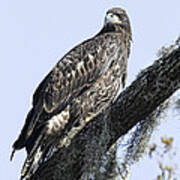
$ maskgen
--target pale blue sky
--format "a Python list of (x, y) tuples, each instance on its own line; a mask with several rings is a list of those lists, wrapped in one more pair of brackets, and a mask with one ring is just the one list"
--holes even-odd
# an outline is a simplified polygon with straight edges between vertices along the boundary
[(152, 63), (154, 59), (158, 49), (162, 46), (173, 42), (180, 33), (180, 0), (149, 0), (151, 1), (138, 0), (134, 1), (130, 0), (92, 0), (88, 1), (80, 0), (73, 1), (67, 0), (66, 1), (54, 0), (49, 1), (45, 0), (15, 0), (0, 1), (0, 47), (1, 51), (0, 56), (0, 73), (1, 91), (0, 95), (1, 103), (1, 115), (0, 138), (1, 147), (0, 148), (0, 179), (4, 179), (9, 180), (14, 179), (18, 179), (20, 171), (25, 155), (23, 151), (18, 152), (15, 157), (13, 162), (9, 162), (9, 155), (11, 151), (11, 146), (18, 134), (24, 122), (24, 119), (30, 107), (32, 94), (38, 84), (49, 71), (62, 56), (76, 44), (90, 37), (101, 29), (104, 18), (105, 10), (115, 6), (124, 7), (127, 11), (130, 17), (133, 33), (133, 43), (131, 55), (129, 62), (129, 71), (128, 82), (131, 82), (139, 71)]

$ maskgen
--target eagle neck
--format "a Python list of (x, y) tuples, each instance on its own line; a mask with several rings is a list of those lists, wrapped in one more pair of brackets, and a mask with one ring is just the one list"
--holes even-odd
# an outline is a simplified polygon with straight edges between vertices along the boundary
[(128, 38), (130, 42), (132, 40), (131, 37), (131, 30), (130, 28), (126, 29), (120, 25), (118, 25), (106, 24), (100, 31), (96, 36), (97, 36), (108, 33), (118, 33), (122, 34)]

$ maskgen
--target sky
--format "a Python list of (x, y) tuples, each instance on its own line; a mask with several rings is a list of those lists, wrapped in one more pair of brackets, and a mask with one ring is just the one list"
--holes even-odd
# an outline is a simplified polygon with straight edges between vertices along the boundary
[[(9, 180), (14, 179), (18, 179), (21, 167), (25, 157), (24, 150), (17, 152), (13, 162), (9, 161), (12, 143), (18, 135), (23, 124), (27, 113), (31, 106), (32, 95), (37, 86), (43, 78), (63, 55), (69, 51), (73, 46), (94, 35), (100, 30), (104, 21), (105, 12), (112, 7), (123, 7), (127, 12), (130, 18), (133, 32), (133, 40), (129, 62), (128, 71), (128, 84), (134, 80), (138, 72), (142, 69), (153, 63), (156, 58), (157, 51), (164, 45), (171, 44), (177, 38), (180, 33), (180, 9), (180, 0), (174, 0), (169, 1), (161, 0), (152, 0), (148, 1), (140, 0), (133, 1), (129, 0), (93, 0), (89, 1), (79, 0), (73, 1), (68, 0), (64, 1), (56, 0), (49, 1), (45, 0), (33, 0), (29, 1), (19, 0), (8, 0), (0, 2), (0, 47), (1, 51), (0, 56), (0, 74), (1, 90), (0, 97), (1, 101), (0, 106), (1, 106), (0, 147), (0, 179), (4, 179)], [(176, 136), (178, 131), (167, 129), (171, 134)], [(131, 179), (137, 177), (141, 180), (145, 176), (135, 174)], [(148, 167), (145, 168), (144, 172), (148, 173)], [(148, 175), (146, 180), (152, 179), (148, 179)]]

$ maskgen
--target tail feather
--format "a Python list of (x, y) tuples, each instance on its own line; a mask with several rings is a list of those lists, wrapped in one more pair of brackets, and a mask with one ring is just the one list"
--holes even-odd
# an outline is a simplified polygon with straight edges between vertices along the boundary
[(48, 137), (45, 130), (47, 129), (45, 127), (41, 132), (40, 134), (36, 140), (34, 145), (27, 157), (24, 164), (22, 169), (21, 172), (21, 179), (27, 178), (25, 179), (27, 179), (31, 177), (36, 171), (40, 165), (42, 163), (51, 157), (52, 155), (53, 154), (48, 151), (50, 150), (53, 152), (52, 150), (55, 144), (54, 145), (54, 140), (52, 137)]
[(31, 174), (35, 172), (38, 167), (40, 160), (42, 156), (42, 153), (41, 142), (44, 135), (43, 132), (38, 138), (35, 143), (33, 148), (29, 154), (28, 155), (24, 163), (23, 167), (21, 171), (21, 178), (22, 180), (25, 176), (26, 178), (30, 177)]

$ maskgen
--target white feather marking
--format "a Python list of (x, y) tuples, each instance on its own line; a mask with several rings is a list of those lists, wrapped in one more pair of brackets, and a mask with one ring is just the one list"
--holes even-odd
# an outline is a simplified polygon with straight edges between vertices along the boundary
[(91, 62), (92, 60), (93, 62), (94, 58), (93, 55), (89, 54), (88, 55), (88, 56)]
[(42, 150), (41, 152), (39, 147), (35, 155), (34, 160), (34, 165), (36, 165), (39, 161), (42, 155)]
[(77, 64), (77, 68), (78, 70), (82, 67), (84, 62), (82, 61)]
[[(118, 91), (113, 100), (113, 103), (116, 101), (120, 94), (123, 90), (123, 86), (122, 79), (123, 78), (119, 79), (120, 83), (120, 87)], [(117, 83), (116, 86), (119, 86), (119, 81), (118, 83), (117, 81), (118, 85)]]
[(62, 129), (64, 128), (65, 124), (67, 124), (67, 123), (69, 119), (70, 114), (69, 113), (69, 105), (65, 110), (61, 112), (61, 113), (54, 116), (48, 121), (48, 126), (47, 124), (48, 129), (47, 133), (50, 134), (53, 132), (57, 132)]
[[(26, 176), (27, 180), (28, 178), (29, 180), (30, 174), (34, 174), (38, 168), (39, 163), (42, 156), (42, 151), (40, 149), (42, 148), (39, 147), (36, 152), (34, 156), (34, 160), (31, 167), (30, 168), (29, 172)], [(24, 172), (22, 172), (21, 175), (24, 176)]]
[(72, 76), (75, 77), (75, 71), (73, 69), (72, 73)]
[(120, 94), (123, 90), (122, 86), (121, 85), (115, 97), (114, 96), (113, 104), (119, 96)]

